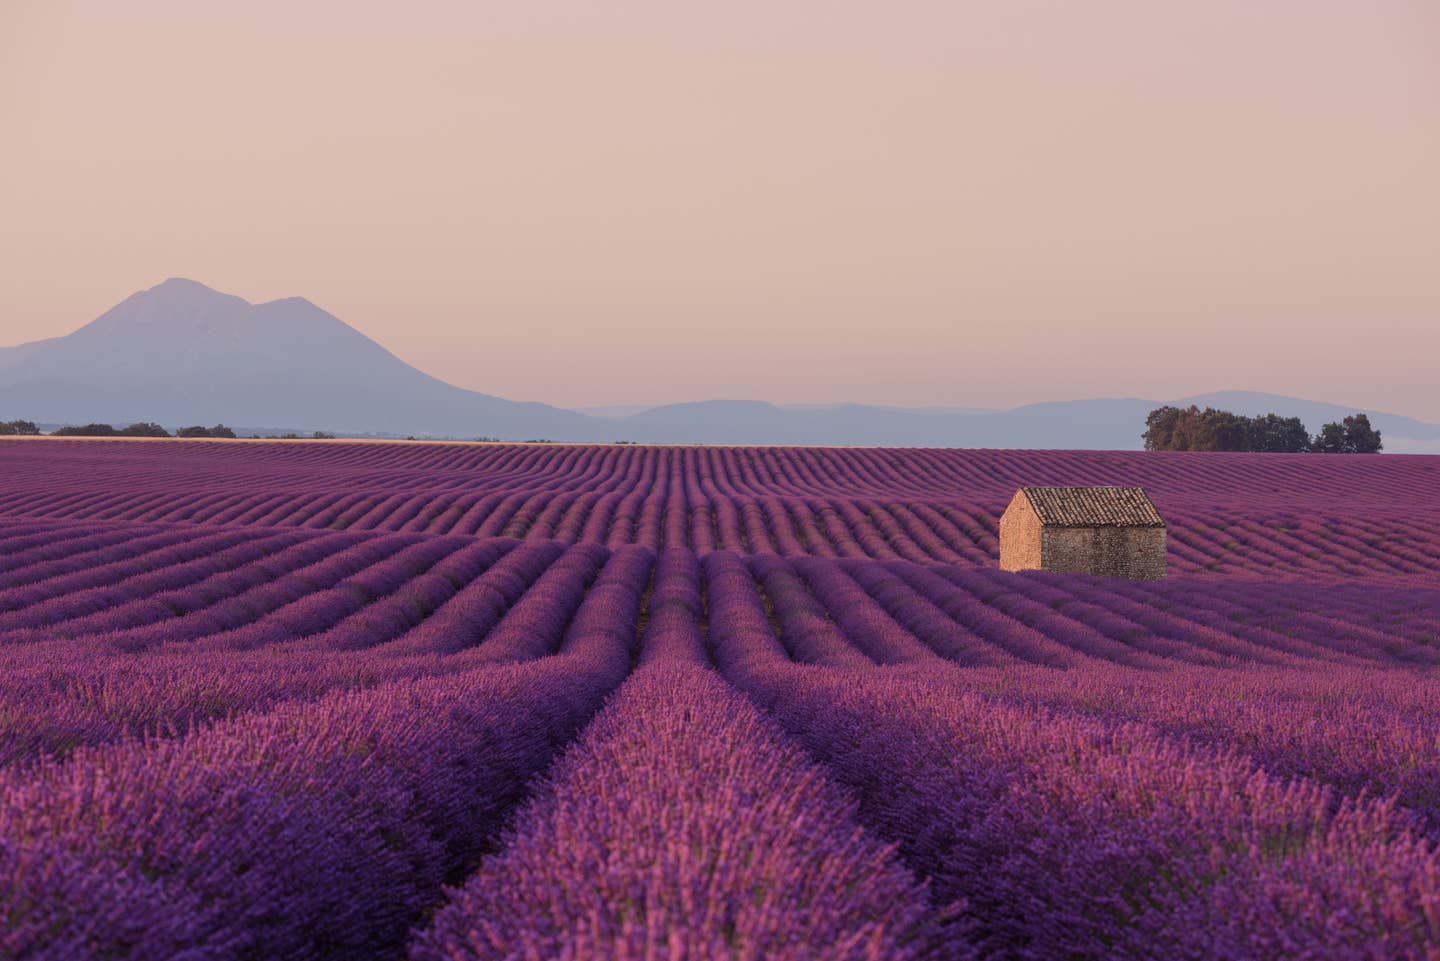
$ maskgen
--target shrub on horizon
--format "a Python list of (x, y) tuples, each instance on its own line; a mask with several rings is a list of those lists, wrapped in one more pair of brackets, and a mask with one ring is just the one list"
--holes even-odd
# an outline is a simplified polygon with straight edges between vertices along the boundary
[(135, 422), (117, 432), (120, 436), (135, 437), (171, 437), (170, 432), (160, 425), (152, 422)]
[(69, 425), (63, 426), (53, 431), (51, 436), (98, 437), (111, 437), (118, 436), (119, 432), (110, 424), (93, 423), (84, 425)]
[(36, 424), (26, 420), (13, 420), (15, 421), (0, 422), (0, 436), (38, 436), (40, 432)]

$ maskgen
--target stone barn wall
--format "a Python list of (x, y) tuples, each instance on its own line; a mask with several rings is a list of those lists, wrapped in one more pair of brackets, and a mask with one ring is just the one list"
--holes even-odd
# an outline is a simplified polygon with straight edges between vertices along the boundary
[(1015, 571), (1041, 568), (1043, 561), (1042, 529), (1039, 518), (1023, 494), (1018, 493), (1000, 519), (1000, 566), (1002, 570)]
[(1041, 533), (1043, 568), (1050, 571), (1087, 573), (1134, 579), (1161, 579), (1167, 575), (1166, 529), (1156, 527), (1096, 527), (1092, 528), (1047, 528)]

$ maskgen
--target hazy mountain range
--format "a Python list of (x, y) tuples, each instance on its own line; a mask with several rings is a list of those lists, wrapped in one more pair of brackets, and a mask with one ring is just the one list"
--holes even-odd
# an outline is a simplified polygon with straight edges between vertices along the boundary
[(431, 433), (470, 437), (483, 434), (511, 437), (585, 437), (597, 422), (593, 418), (542, 404), (519, 403), (455, 387), (408, 366), (376, 342), (301, 297), (254, 304), (189, 280), (173, 279), (135, 294), (70, 335), (0, 350), (0, 409), (7, 418), (70, 422), (152, 420), (167, 425), (222, 422), (242, 427), (324, 429), (348, 432)]
[[(1034, 404), (1007, 410), (963, 408), (907, 408), (853, 404), (782, 406), (754, 400), (717, 400), (652, 407), (616, 407), (567, 410), (540, 403), (517, 402), (449, 385), (404, 363), (385, 348), (301, 297), (254, 304), (186, 279), (174, 279), (137, 293), (70, 335), (0, 349), (0, 420), (21, 417), (43, 423), (155, 421), (167, 425), (227, 423), (243, 430), (287, 429), (379, 434), (593, 441), (1127, 449), (1139, 447), (1145, 414), (1161, 401), (1139, 398), (1110, 398)], [(1276, 413), (1300, 417), (1312, 431), (1356, 408), (1256, 392), (1226, 391), (1169, 401), (1220, 407), (1244, 414)], [(1440, 426), (1385, 412), (1368, 411), (1390, 451), (1440, 450)]]

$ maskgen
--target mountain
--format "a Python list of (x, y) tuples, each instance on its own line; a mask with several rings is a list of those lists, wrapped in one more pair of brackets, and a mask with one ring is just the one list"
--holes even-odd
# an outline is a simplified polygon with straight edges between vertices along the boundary
[[(1323, 424), (1356, 412), (1357, 408), (1257, 392), (1227, 391), (1167, 401), (1133, 398), (1107, 398), (1038, 403), (1007, 410), (980, 410), (961, 408), (903, 408), (850, 404), (787, 407), (749, 400), (718, 400), (664, 405), (618, 420), (621, 435), (635, 441), (665, 443), (755, 443), (884, 446), (937, 446), (1060, 449), (1140, 449), (1146, 414), (1163, 403), (1219, 407), (1250, 416), (1272, 412), (1300, 418), (1313, 434)], [(1440, 453), (1440, 426), (1385, 412), (1365, 411), (1385, 438), (1386, 451)]]
[(1139, 399), (1101, 399), (1032, 405), (1005, 411), (924, 408), (914, 409), (855, 404), (794, 408), (747, 400), (721, 400), (665, 405), (625, 418), (617, 423), (624, 437), (640, 442), (751, 443), (880, 446), (929, 446), (1124, 449), (1136, 447), (1146, 413), (1156, 404)]
[(619, 420), (652, 409), (653, 405), (613, 405), (611, 406), (604, 406), (572, 408), (577, 412), (587, 416), (609, 420)]
[[(683, 443), (1138, 449), (1146, 413), (1161, 402), (1136, 398), (1106, 398), (1032, 404), (1008, 410), (933, 407), (911, 408), (843, 403), (779, 405), (753, 400), (715, 400), (650, 407), (610, 407), (573, 411), (538, 403), (522, 403), (455, 387), (407, 365), (373, 340), (301, 297), (254, 304), (189, 280), (172, 279), (129, 298), (70, 335), (0, 349), (0, 420), (20, 417), (44, 423), (155, 421), (170, 426), (224, 423), (247, 429), (327, 430), (342, 433), (603, 441)], [(1356, 408), (1270, 394), (1228, 390), (1170, 402), (1213, 406), (1249, 415), (1272, 412), (1301, 418), (1312, 432)], [(1385, 412), (1367, 411), (1391, 452), (1440, 451), (1440, 426)], [(480, 362), (503, 363), (503, 358), (481, 357)]]
[(602, 439), (593, 418), (539, 403), (521, 403), (458, 388), (416, 370), (358, 331), (301, 297), (256, 304), (177, 277), (127, 299), (94, 321), (69, 335), (0, 350), (0, 416), (70, 423), (152, 420), (170, 425), (222, 422), (247, 427), (322, 429), (345, 432), (431, 433), (463, 437)]

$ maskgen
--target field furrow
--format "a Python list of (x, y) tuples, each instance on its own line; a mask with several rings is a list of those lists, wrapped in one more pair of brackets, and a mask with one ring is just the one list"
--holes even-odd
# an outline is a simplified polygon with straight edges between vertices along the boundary
[[(0, 440), (0, 957), (24, 961), (222, 959), (848, 958), (1137, 961), (1154, 958), (1440, 960), (1440, 458), (1068, 452), (518, 445)], [(1019, 484), (1143, 484), (1168, 522), (1168, 578), (1145, 582), (998, 568), (998, 519)]]

